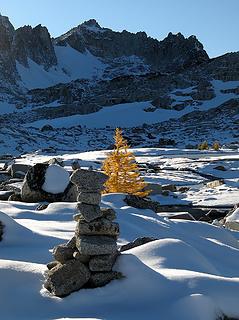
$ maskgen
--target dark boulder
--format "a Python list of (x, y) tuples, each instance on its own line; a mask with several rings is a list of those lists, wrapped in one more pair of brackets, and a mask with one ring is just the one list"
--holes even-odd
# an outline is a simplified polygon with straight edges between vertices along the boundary
[(157, 238), (151, 237), (141, 237), (134, 240), (135, 241), (130, 242), (125, 245), (122, 245), (120, 249), (120, 252), (123, 252), (131, 249), (145, 244), (150, 242), (158, 240)]
[(143, 198), (138, 196), (132, 195), (127, 195), (124, 200), (127, 205), (140, 209), (149, 209), (155, 212), (160, 212), (160, 207), (161, 209), (160, 203), (147, 198)]
[(59, 202), (63, 201), (68, 202), (72, 202), (76, 201), (77, 195), (77, 188), (70, 181), (64, 192), (56, 193), (52, 193), (44, 191), (42, 188), (45, 181), (45, 175), (49, 165), (48, 163), (39, 163), (31, 167), (27, 173), (24, 180), (21, 192), (22, 201), (35, 203), (36, 202)]

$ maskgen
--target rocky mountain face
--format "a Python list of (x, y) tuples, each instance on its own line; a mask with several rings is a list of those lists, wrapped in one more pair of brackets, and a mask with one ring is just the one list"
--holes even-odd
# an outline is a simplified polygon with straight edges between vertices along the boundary
[(28, 60), (29, 59), (42, 66), (47, 69), (57, 64), (57, 61), (51, 38), (46, 27), (39, 25), (34, 28), (29, 26), (25, 26), (16, 30), (14, 28), (7, 17), (0, 16), (0, 47), (1, 65), (0, 63), (1, 71), (1, 80), (8, 80), (10, 83), (20, 79), (19, 75), (16, 68), (16, 63), (19, 63), (26, 67), (29, 67)]
[[(230, 101), (238, 101), (239, 87), (239, 53), (229, 53), (211, 60), (195, 36), (185, 37), (181, 34), (169, 34), (162, 42), (147, 36), (145, 32), (131, 33), (127, 31), (117, 32), (102, 27), (93, 19), (85, 22), (53, 40), (46, 27), (39, 25), (35, 27), (27, 26), (15, 29), (7, 17), (0, 16), (0, 138), (3, 150), (11, 150), (10, 142), (14, 147), (14, 152), (36, 149), (38, 145), (46, 147), (52, 146), (53, 140), (58, 147), (63, 146), (73, 148), (80, 135), (85, 141), (84, 148), (93, 149), (110, 145), (114, 127), (123, 125), (115, 121), (106, 123), (101, 129), (96, 122), (96, 129), (81, 122), (81, 125), (58, 129), (51, 125), (52, 121), (69, 117), (70, 122), (74, 116), (96, 114), (116, 105), (147, 103), (144, 109), (136, 111), (134, 116), (143, 119), (130, 125), (125, 122), (125, 131), (132, 145), (145, 145), (157, 146), (159, 141), (179, 141), (182, 134), (185, 144), (190, 140), (192, 144), (205, 137), (205, 115), (208, 120), (208, 126), (216, 129), (212, 114), (223, 123), (220, 133), (226, 137), (227, 127), (231, 124), (230, 139), (236, 141), (237, 113), (238, 108)], [(47, 130), (31, 128), (32, 124), (39, 121), (45, 121)], [(139, 138), (139, 132), (144, 138), (144, 143)], [(114, 119), (119, 115), (108, 115)], [(183, 125), (185, 130), (178, 130)], [(8, 142), (3, 138), (9, 136)], [(109, 134), (105, 134), (106, 126)], [(194, 140), (193, 135), (199, 135)], [(227, 112), (228, 108), (234, 112)]]
[(43, 26), (39, 25), (34, 28), (30, 26), (25, 26), (16, 30), (14, 37), (13, 49), (17, 61), (26, 67), (29, 67), (28, 59), (30, 59), (36, 63), (43, 66), (46, 70), (53, 66), (57, 65), (57, 60), (56, 56), (50, 35), (46, 27), (41, 27)]
[(13, 47), (12, 47), (14, 36), (14, 28), (7, 17), (0, 16), (0, 67), (1, 79), (0, 77), (1, 82), (4, 80), (8, 80), (9, 82), (13, 82), (13, 81), (16, 77), (16, 70), (14, 58), (13, 53)]
[[(205, 52), (201, 43), (193, 36), (186, 38), (180, 33), (175, 35), (171, 33), (162, 42), (147, 36), (145, 32), (131, 33), (124, 30), (123, 32), (115, 32), (109, 29), (101, 28), (95, 20), (90, 20), (82, 24), (63, 35), (55, 39), (51, 39), (50, 35), (46, 27), (39, 25), (33, 28), (30, 26), (25, 26), (15, 30), (13, 26), (7, 17), (0, 16), (0, 32), (1, 78), (3, 80), (7, 80), (11, 82), (18, 81), (21, 76), (18, 71), (16, 66), (17, 62), (28, 69), (30, 60), (47, 70), (55, 66), (60, 68), (56, 53), (56, 47), (64, 47), (69, 46), (74, 49), (83, 54), (87, 52), (100, 59), (110, 68), (118, 69), (124, 66), (128, 63), (135, 64), (135, 60), (139, 59), (136, 64), (139, 68), (136, 72), (141, 73), (147, 71), (174, 72), (197, 65), (209, 60), (207, 53)], [(107, 76), (111, 78), (114, 77), (108, 71)], [(67, 69), (62, 71), (67, 73)]]

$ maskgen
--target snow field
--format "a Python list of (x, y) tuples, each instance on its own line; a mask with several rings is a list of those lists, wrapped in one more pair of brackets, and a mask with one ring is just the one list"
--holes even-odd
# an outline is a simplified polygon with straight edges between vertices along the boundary
[[(43, 273), (46, 268), (44, 264), (51, 260), (51, 255), (50, 251), (55, 244), (64, 242), (66, 230), (71, 237), (76, 223), (72, 222), (75, 207), (74, 203), (68, 204), (64, 211), (64, 203), (55, 203), (50, 205), (46, 211), (40, 213), (34, 210), (35, 204), (1, 203), (2, 212), (0, 218), (6, 226), (4, 239), (0, 244), (0, 276), (2, 280), (0, 295), (5, 302), (1, 309), (1, 313), (4, 319), (54, 319), (69, 318), (123, 319), (158, 319), (159, 315), (164, 319), (177, 320), (193, 319), (213, 320), (223, 313), (229, 316), (239, 317), (238, 297), (239, 287), (239, 247), (237, 234), (205, 223), (176, 220), (171, 221), (149, 210), (141, 210), (129, 207), (123, 201), (124, 195), (120, 194), (103, 195), (102, 206), (109, 206), (117, 210), (117, 218), (121, 228), (121, 235), (119, 239), (119, 244), (123, 244), (140, 236), (156, 236), (159, 240), (144, 245), (127, 251), (118, 259), (115, 269), (121, 271), (126, 277), (122, 280), (114, 281), (105, 287), (92, 290), (81, 290), (63, 299), (51, 297), (46, 290), (42, 289)], [(52, 236), (58, 230), (57, 237)], [(61, 212), (57, 211), (61, 206)], [(31, 222), (35, 220), (37, 224)]]

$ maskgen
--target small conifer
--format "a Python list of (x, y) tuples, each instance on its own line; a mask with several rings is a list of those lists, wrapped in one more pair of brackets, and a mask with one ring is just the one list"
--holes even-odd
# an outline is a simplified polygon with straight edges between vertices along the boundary
[(206, 141), (202, 142), (200, 145), (199, 143), (198, 149), (201, 150), (208, 150), (209, 148), (208, 143), (209, 142)]
[(143, 179), (140, 175), (139, 169), (137, 164), (135, 158), (134, 154), (128, 150), (129, 148), (126, 139), (124, 139), (122, 135), (122, 131), (118, 127), (115, 132), (114, 141), (115, 139), (115, 146), (113, 152), (111, 152), (105, 160), (103, 164), (102, 169), (105, 174), (109, 176), (108, 180), (105, 184), (105, 189), (104, 193), (126, 193), (136, 195), (142, 197), (148, 196), (150, 192), (149, 190), (145, 191), (144, 189), (147, 185)]
[(216, 151), (218, 151), (220, 149), (220, 145), (218, 141), (215, 141), (212, 146), (212, 148)]

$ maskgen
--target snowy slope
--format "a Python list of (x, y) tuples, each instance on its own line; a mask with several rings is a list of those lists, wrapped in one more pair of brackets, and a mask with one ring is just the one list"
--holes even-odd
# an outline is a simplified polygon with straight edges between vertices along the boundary
[[(215, 98), (208, 100), (202, 101), (202, 104), (198, 106), (194, 105), (187, 106), (183, 110), (179, 111), (172, 109), (167, 109), (159, 108), (152, 112), (147, 112), (144, 110), (151, 106), (149, 101), (142, 102), (124, 103), (107, 107), (103, 107), (100, 111), (85, 115), (76, 115), (65, 117), (56, 118), (51, 120), (47, 119), (29, 123), (28, 126), (39, 128), (46, 124), (49, 124), (56, 128), (69, 128), (80, 125), (90, 128), (103, 128), (107, 126), (116, 127), (128, 128), (141, 125), (144, 123), (148, 124), (161, 123), (173, 119), (178, 119), (187, 114), (194, 111), (206, 111), (216, 107), (233, 98), (237, 98), (237, 95), (233, 93), (222, 93), (221, 90), (230, 89), (235, 88), (239, 86), (239, 81), (233, 81), (225, 82), (213, 79), (212, 84), (215, 91)], [(177, 101), (174, 103), (179, 103), (186, 99), (185, 97), (176, 95), (172, 92), (172, 97)]]
[(95, 77), (101, 77), (106, 65), (97, 58), (87, 51), (85, 53), (81, 53), (77, 51), (68, 45), (67, 47), (61, 46), (55, 46), (55, 51), (58, 63), (56, 67), (52, 67), (48, 70), (45, 70), (43, 66), (39, 65), (30, 59), (28, 59), (29, 67), (25, 67), (18, 62), (16, 62), (18, 72), (22, 82), (23, 86), (28, 89), (41, 88), (46, 88), (55, 85), (59, 83), (67, 83), (73, 80), (80, 79), (92, 79)]
[(0, 102), (0, 115), (12, 113), (12, 112), (16, 111), (16, 108), (14, 104), (12, 104), (5, 102)]
[[(6, 237), (0, 244), (0, 274), (1, 278), (0, 297), (4, 303), (1, 307), (1, 315), (5, 320), (25, 319), (34, 319), (38, 320), (67, 318), (82, 319), (88, 318), (117, 320), (122, 319), (159, 319), (178, 320), (215, 320), (223, 313), (232, 317), (239, 317), (238, 297), (239, 285), (238, 271), (239, 267), (239, 246), (236, 234), (205, 223), (181, 221), (177, 220), (171, 221), (156, 214), (149, 210), (140, 210), (126, 206), (123, 200), (123, 195), (114, 194), (103, 197), (102, 205), (109, 206), (116, 210), (121, 229), (119, 244), (124, 243), (140, 236), (155, 236), (159, 240), (125, 252), (118, 260), (115, 269), (124, 272), (125, 279), (114, 281), (105, 287), (92, 290), (86, 289), (75, 293), (63, 299), (51, 297), (42, 286), (45, 263), (52, 259), (49, 251), (56, 242), (61, 243), (66, 237), (66, 230), (69, 238), (73, 233), (75, 224), (72, 220), (75, 204), (69, 204), (59, 212), (59, 204), (51, 204), (42, 214), (34, 210), (34, 205), (13, 203), (1, 203), (1, 212), (0, 219), (6, 223)], [(18, 236), (9, 243), (7, 233)], [(18, 240), (19, 228), (24, 238), (24, 242)], [(8, 218), (5, 214), (14, 217), (16, 222)], [(58, 238), (51, 238), (55, 234)], [(32, 229), (34, 233), (25, 228)]]

